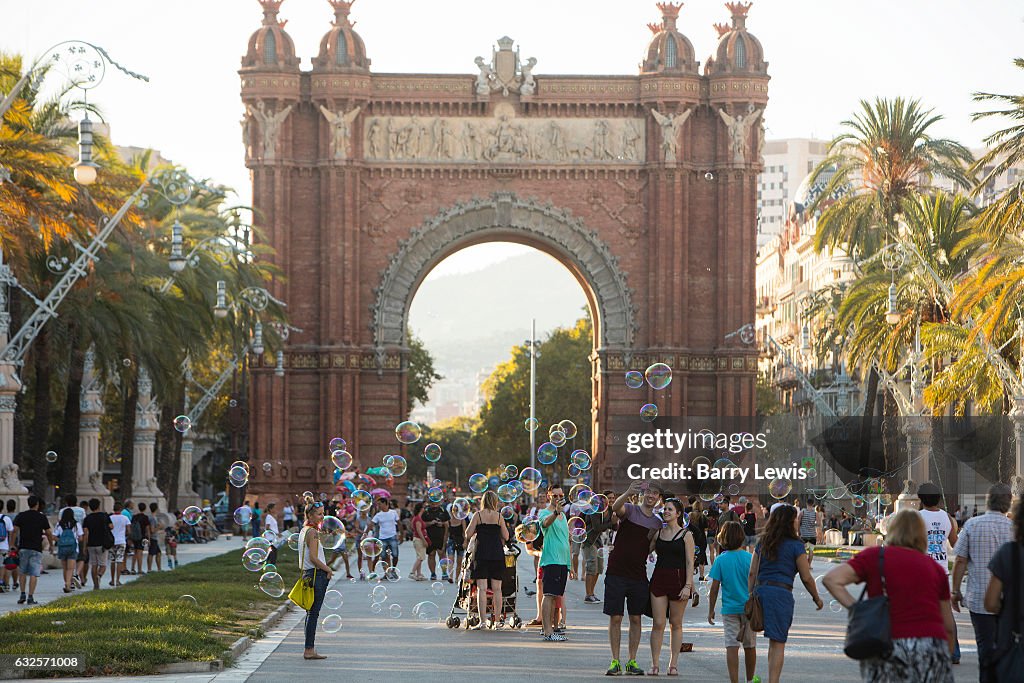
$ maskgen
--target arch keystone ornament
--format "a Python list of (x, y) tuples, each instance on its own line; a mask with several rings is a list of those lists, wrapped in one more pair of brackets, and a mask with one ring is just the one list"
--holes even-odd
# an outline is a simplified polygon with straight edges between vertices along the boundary
[[(293, 332), (280, 355), (250, 358), (250, 425), (239, 449), (255, 462), (282, 461), (271, 476), (253, 476), (247, 493), (268, 501), (289, 498), (299, 491), (334, 491), (328, 441), (338, 435), (348, 440), (362, 472), (390, 452), (418, 457), (418, 448), (396, 444), (394, 426), (407, 418), (410, 351), (405, 337), (410, 305), (422, 281), (442, 259), (469, 245), (498, 241), (518, 242), (544, 251), (568, 268), (584, 289), (594, 319), (592, 441), (587, 449), (597, 460), (591, 486), (623, 487), (626, 435), (642, 428), (639, 407), (653, 399), (661, 416), (716, 417), (754, 415), (757, 351), (727, 334), (754, 320), (757, 182), (769, 77), (760, 44), (746, 28), (749, 5), (730, 6), (731, 24), (716, 45), (711, 28), (696, 47), (680, 30), (685, 9), (677, 2), (651, 3), (652, 18), (661, 16), (649, 46), (636, 45), (643, 65), (631, 75), (548, 75), (537, 70), (544, 58), (521, 59), (512, 39), (500, 38), (488, 61), (467, 51), (465, 74), (375, 73), (370, 69), (372, 51), (354, 30), (351, 0), (328, 0), (335, 15), (321, 42), (298, 51), (315, 55), (310, 72), (299, 70), (299, 57), (276, 15), (288, 2), (261, 0), (267, 14), (252, 38), (240, 70), (242, 101), (249, 113), (241, 156), (250, 170), (257, 227), (281, 276), (267, 285), (274, 298), (288, 301)], [(626, 387), (622, 372), (665, 361), (673, 368), (673, 383), (652, 395)], [(694, 55), (710, 50), (717, 57), (701, 68)], [(392, 493), (401, 499), (406, 477), (400, 477)]]

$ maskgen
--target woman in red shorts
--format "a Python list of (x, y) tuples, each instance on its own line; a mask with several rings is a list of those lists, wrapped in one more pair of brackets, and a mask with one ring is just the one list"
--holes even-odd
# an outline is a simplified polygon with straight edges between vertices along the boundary
[(695, 553), (694, 537), (681, 525), (684, 521), (682, 502), (674, 498), (664, 500), (663, 519), (666, 525), (659, 532), (652, 532), (650, 549), (657, 553), (657, 562), (650, 581), (651, 609), (654, 623), (651, 632), (652, 667), (648, 675), (658, 675), (660, 654), (667, 617), (670, 626), (671, 640), (670, 658), (667, 675), (678, 676), (677, 660), (682, 642), (682, 623), (686, 606), (693, 593), (693, 560)]

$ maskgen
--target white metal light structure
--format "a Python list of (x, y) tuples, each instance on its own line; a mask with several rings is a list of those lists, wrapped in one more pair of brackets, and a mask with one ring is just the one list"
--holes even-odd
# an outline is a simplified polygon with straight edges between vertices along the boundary
[(284, 359), (283, 351), (280, 350), (276, 352), (276, 363), (274, 375), (278, 377), (283, 377), (285, 374), (284, 367), (283, 363)]
[(897, 308), (897, 290), (896, 285), (893, 281), (888, 288), (888, 308), (885, 315), (886, 322), (892, 326), (900, 322), (901, 315)]
[(172, 226), (172, 233), (171, 250), (169, 258), (169, 267), (172, 272), (181, 272), (186, 267), (186, 260), (183, 254), (183, 227), (177, 218)]
[(809, 325), (805, 322), (801, 330), (801, 351), (806, 353), (811, 351), (810, 334)]
[(74, 175), (76, 182), (84, 186), (92, 185), (96, 180), (98, 167), (92, 160), (92, 150), (93, 142), (92, 123), (87, 114), (79, 123), (78, 129), (79, 135), (79, 158), (74, 167)]
[(258, 356), (262, 356), (265, 349), (263, 343), (263, 328), (261, 322), (257, 321), (255, 325), (252, 346), (252, 351)]
[(226, 281), (218, 280), (216, 286), (216, 303), (213, 310), (216, 317), (222, 319), (227, 317), (228, 313), (228, 308), (226, 298)]

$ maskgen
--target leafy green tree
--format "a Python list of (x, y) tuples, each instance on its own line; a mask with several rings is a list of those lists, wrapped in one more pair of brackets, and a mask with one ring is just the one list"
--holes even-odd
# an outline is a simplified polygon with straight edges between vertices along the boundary
[(423, 448), (430, 443), (437, 443), (442, 448), (442, 457), (435, 465), (435, 476), (443, 481), (454, 481), (465, 487), (465, 482), (468, 475), (497, 465), (489, 453), (476, 447), (476, 439), (479, 420), (475, 417), (457, 416), (424, 428), (424, 434), (420, 441), (408, 450), (408, 481), (422, 480), (426, 475), (429, 464), (422, 456)]
[[(978, 175), (976, 191), (981, 192), (995, 179), (1006, 174), (1009, 169), (1019, 167), (1024, 161), (1024, 96), (1018, 95), (978, 92), (974, 94), (974, 101), (995, 103), (999, 109), (975, 113), (972, 118), (976, 120), (998, 117), (1006, 121), (1007, 126), (986, 137), (984, 141), (990, 150), (978, 160), (973, 169)], [(999, 241), (1008, 235), (1020, 236), (1024, 229), (1024, 177), (1014, 183), (983, 211), (978, 226), (983, 232)], [(1024, 58), (1018, 58), (1013, 61), (1017, 67), (1024, 70)]]
[(409, 359), (409, 367), (407, 377), (407, 403), (406, 414), (411, 413), (417, 401), (422, 405), (428, 401), (430, 389), (434, 383), (443, 378), (435, 370), (433, 357), (426, 348), (422, 340), (413, 333), (411, 329), (407, 329), (407, 343), (410, 350)]

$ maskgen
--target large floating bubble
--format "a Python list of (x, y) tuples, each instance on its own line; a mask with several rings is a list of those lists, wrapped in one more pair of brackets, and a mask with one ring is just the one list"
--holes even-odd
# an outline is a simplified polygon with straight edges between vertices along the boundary
[(572, 439), (576, 437), (578, 432), (577, 427), (571, 420), (566, 419), (561, 421), (559, 425), (562, 431), (567, 439)]
[(540, 534), (540, 529), (539, 522), (535, 520), (522, 523), (517, 528), (517, 536), (520, 541), (528, 543), (534, 541)]
[(534, 468), (527, 467), (523, 469), (519, 476), (518, 480), (525, 491), (531, 495), (535, 493), (539, 488), (543, 477), (540, 471)]
[(244, 487), (248, 482), (249, 472), (248, 468), (236, 464), (229, 468), (228, 473), (228, 482), (233, 486), (237, 488)]
[(536, 431), (540, 425), (539, 419), (532, 417), (528, 418), (524, 421), (524, 426), (527, 431), (532, 432)]
[(643, 422), (653, 422), (658, 416), (658, 409), (656, 405), (652, 404), (644, 404), (640, 410), (640, 417)]
[(441, 446), (436, 443), (429, 443), (424, 447), (423, 457), (429, 462), (435, 463), (440, 460), (442, 453)]
[(471, 510), (470, 501), (462, 496), (454, 500), (449, 509), (449, 515), (456, 519), (465, 520), (470, 516)]
[(632, 389), (637, 389), (642, 387), (644, 383), (644, 376), (641, 372), (634, 370), (630, 370), (625, 373), (625, 381), (627, 386)]
[(396, 438), (400, 443), (407, 444), (411, 444), (416, 442), (422, 437), (422, 429), (418, 423), (411, 421), (405, 421), (398, 424), (395, 429)]
[(516, 488), (507, 484), (503, 484), (497, 488), (497, 495), (500, 501), (506, 503), (510, 503), (518, 497), (518, 492)]
[(592, 461), (591, 457), (587, 451), (582, 449), (577, 449), (570, 454), (570, 462), (583, 472), (591, 468)]
[(344, 525), (338, 518), (328, 515), (324, 517), (320, 526), (318, 538), (322, 546), (328, 550), (337, 550), (344, 544), (345, 538), (345, 530)]
[(549, 442), (558, 447), (560, 447), (566, 443), (567, 439), (566, 435), (563, 431), (559, 430), (554, 430), (549, 435)]
[(243, 567), (249, 571), (260, 571), (265, 563), (268, 555), (266, 551), (261, 548), (251, 548), (242, 553), (242, 561)]
[(390, 470), (395, 477), (399, 477), (405, 474), (407, 470), (407, 461), (402, 455), (386, 455), (383, 464)]
[(285, 592), (285, 587), (283, 579), (276, 571), (263, 573), (259, 581), (259, 588), (266, 594), (275, 598), (279, 598), (283, 596)]
[(192, 426), (192, 422), (188, 415), (179, 415), (174, 418), (173, 425), (174, 429), (180, 433), (186, 433)]
[(329, 450), (332, 452), (338, 450), (346, 450), (347, 446), (347, 443), (345, 439), (340, 437), (335, 437), (330, 440), (329, 445)]
[(557, 447), (558, 446), (551, 442), (545, 442), (537, 448), (537, 461), (544, 465), (551, 465), (556, 461), (558, 453)]
[(437, 604), (430, 601), (425, 601), (419, 603), (413, 607), (412, 613), (422, 628), (432, 628), (437, 626), (441, 620), (441, 611)]
[(434, 503), (438, 503), (442, 501), (444, 496), (444, 493), (442, 488), (435, 486), (429, 488), (427, 492), (427, 499)]
[(342, 629), (342, 621), (340, 615), (336, 614), (329, 614), (324, 617), (323, 618), (321, 623), (323, 631), (331, 634), (336, 633)]
[(772, 480), (769, 484), (769, 493), (774, 499), (781, 500), (790, 494), (793, 486), (791, 480), (784, 478), (779, 478)]
[(359, 511), (364, 511), (369, 509), (372, 505), (372, 496), (366, 491), (361, 489), (352, 493), (350, 497), (353, 504)]
[(360, 548), (364, 556), (372, 558), (380, 555), (383, 550), (383, 543), (377, 538), (371, 536), (363, 539), (360, 543)]
[(342, 593), (335, 589), (328, 589), (325, 594), (323, 604), (324, 609), (335, 610), (340, 609), (343, 605), (343, 597)]
[(181, 515), (183, 521), (190, 525), (195, 525), (199, 523), (203, 515), (202, 509), (194, 505), (185, 507)]
[(353, 456), (348, 451), (342, 450), (336, 450), (331, 453), (331, 461), (336, 468), (343, 471), (351, 467), (353, 463)]
[(488, 489), (488, 478), (484, 475), (480, 473), (470, 475), (468, 482), (469, 488), (476, 493), (482, 493)]
[(252, 510), (246, 506), (241, 506), (235, 510), (233, 514), (233, 518), (236, 524), (240, 526), (246, 526), (251, 522), (252, 516)]
[(647, 368), (645, 372), (645, 377), (647, 382), (653, 389), (660, 390), (664, 389), (672, 382), (672, 370), (667, 364), (661, 363), (654, 363)]

